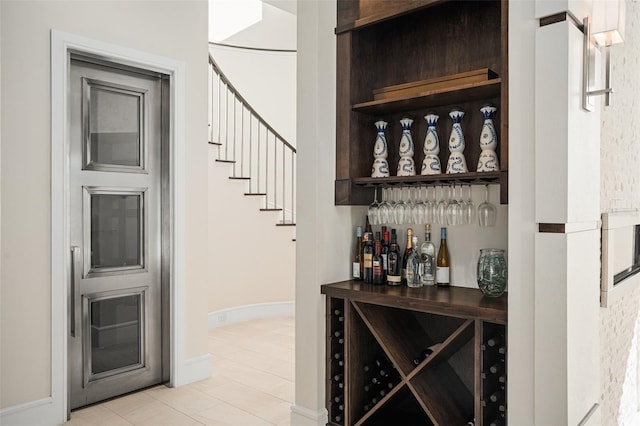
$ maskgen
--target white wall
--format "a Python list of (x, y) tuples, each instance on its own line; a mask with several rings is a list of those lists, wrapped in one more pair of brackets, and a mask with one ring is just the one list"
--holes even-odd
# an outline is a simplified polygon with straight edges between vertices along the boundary
[(208, 309), (210, 313), (245, 305), (293, 301), (295, 297), (295, 253), (296, 242), (292, 241), (295, 236), (295, 228), (275, 226), (279, 218), (279, 213), (258, 211), (265, 206), (263, 197), (251, 197), (243, 196), (248, 184), (244, 181), (232, 181), (228, 179), (232, 165), (215, 162), (217, 147), (211, 145), (209, 153), (209, 240)]
[[(640, 3), (636, 1), (626, 1), (626, 35), (624, 44), (614, 46), (612, 50), (612, 86), (615, 90), (610, 107), (603, 109), (601, 117), (602, 121), (600, 154), (601, 158), (601, 209), (603, 213), (626, 209), (640, 209), (640, 99)], [(600, 334), (601, 338), (602, 411), (603, 424), (640, 424), (640, 287), (619, 301), (601, 310)]]
[(350, 278), (350, 259), (353, 229), (364, 215), (364, 207), (334, 207), (335, 133), (335, 72), (327, 72), (335, 69), (335, 39), (333, 33), (336, 20), (336, 1), (305, 1), (298, 4), (298, 119), (298, 166), (297, 209), (298, 213), (296, 267), (296, 395), (291, 424), (300, 425), (320, 425), (326, 423), (326, 412), (324, 406), (324, 340), (324, 298), (320, 293), (320, 284), (343, 280)]
[(252, 107), (288, 142), (295, 147), (296, 143), (296, 52), (279, 52), (242, 49), (210, 45), (210, 51), (213, 58), (233, 85)]
[(183, 61), (186, 66), (184, 102), (186, 180), (185, 209), (186, 255), (185, 328), (177, 332), (185, 334), (185, 357), (192, 357), (206, 354), (207, 301), (205, 297), (208, 254), (207, 237), (207, 203), (202, 194), (207, 194), (207, 97), (207, 3), (203, 1), (114, 2), (104, 1), (4, 2), (0, 3), (1, 17), (2, 163), (1, 167), (2, 255), (0, 318), (1, 351), (0, 372), (0, 407), (4, 408), (48, 397), (51, 393), (51, 199), (61, 194), (51, 194), (50, 69), (50, 30), (55, 29)]

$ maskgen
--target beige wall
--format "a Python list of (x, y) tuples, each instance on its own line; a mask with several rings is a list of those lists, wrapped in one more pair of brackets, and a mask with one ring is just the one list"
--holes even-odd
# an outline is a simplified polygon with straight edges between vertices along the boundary
[(119, 2), (97, 1), (19, 1), (1, 1), (1, 9), (2, 101), (1, 226), (2, 244), (1, 249), (0, 354), (1, 398), (0, 407), (7, 407), (50, 396), (51, 356), (50, 328), (51, 306), (51, 197), (61, 194), (51, 194), (50, 73), (50, 30), (55, 29), (183, 61), (186, 65), (184, 126), (186, 166), (186, 288), (185, 331), (185, 357), (206, 354), (206, 297), (207, 251), (207, 154), (207, 3), (203, 1), (123, 1)]
[[(608, 212), (625, 209), (640, 209), (640, 2), (626, 1), (626, 31), (625, 44), (612, 47), (612, 58), (613, 64), (612, 83), (615, 93), (612, 97), (612, 106), (603, 109), (601, 137), (601, 211)], [(602, 416), (603, 424), (638, 424), (640, 420), (639, 404), (640, 382), (640, 287), (615, 304), (601, 310), (601, 333)]]
[(209, 152), (209, 238), (210, 244), (208, 286), (208, 311), (212, 312), (244, 305), (263, 303), (293, 301), (295, 297), (295, 258), (296, 242), (291, 241), (295, 236), (295, 228), (275, 226), (279, 218), (279, 213), (258, 211), (264, 204), (264, 197), (248, 197), (243, 195), (247, 190), (248, 183), (244, 181), (232, 181), (227, 178), (231, 175), (232, 168), (231, 164), (215, 163), (218, 148), (212, 145)]

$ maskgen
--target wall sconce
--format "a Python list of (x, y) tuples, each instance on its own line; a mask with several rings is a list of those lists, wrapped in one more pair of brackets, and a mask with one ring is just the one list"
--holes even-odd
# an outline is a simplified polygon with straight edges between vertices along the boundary
[[(593, 96), (605, 95), (605, 106), (609, 106), (612, 91), (611, 84), (611, 45), (624, 42), (625, 16), (625, 0), (593, 0), (593, 24), (588, 16), (583, 21), (584, 28), (583, 71), (583, 108), (588, 111), (594, 111)], [(592, 37), (597, 45), (605, 49), (605, 89), (593, 90), (595, 72), (595, 46), (591, 39)]]

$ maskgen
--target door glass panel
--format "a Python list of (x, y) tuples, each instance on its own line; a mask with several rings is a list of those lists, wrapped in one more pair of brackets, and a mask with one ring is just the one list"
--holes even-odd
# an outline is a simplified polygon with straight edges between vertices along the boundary
[(141, 166), (141, 134), (142, 98), (139, 93), (116, 90), (111, 90), (107, 87), (90, 85), (88, 116), (89, 135), (88, 166), (99, 164), (106, 165), (129, 166)]
[(141, 194), (91, 194), (90, 208), (91, 252), (91, 270), (106, 268), (123, 268), (135, 266), (142, 266), (142, 249), (141, 245), (142, 227), (142, 205)]
[(94, 375), (130, 366), (141, 364), (141, 328), (141, 293), (127, 296), (91, 301), (90, 305), (91, 349), (91, 374)]

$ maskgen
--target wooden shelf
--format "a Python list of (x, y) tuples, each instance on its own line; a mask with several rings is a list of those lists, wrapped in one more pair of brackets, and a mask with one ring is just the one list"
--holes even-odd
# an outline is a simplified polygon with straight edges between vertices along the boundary
[(450, 174), (426, 175), (418, 175), (409, 177), (401, 176), (393, 176), (385, 178), (376, 178), (366, 177), (353, 179), (353, 184), (357, 186), (362, 186), (366, 187), (373, 186), (413, 185), (424, 184), (449, 184), (453, 183), (460, 184), (485, 184), (498, 183), (502, 172), (468, 172), (470, 173)]
[(374, 0), (358, 5), (365, 10), (360, 10), (357, 17), (353, 20), (349, 22), (339, 22), (334, 33), (339, 34), (349, 31), (358, 29), (381, 22), (434, 5), (441, 3), (447, 0), (409, 0), (379, 1)]
[(339, 298), (386, 306), (463, 318), (476, 318), (500, 324), (505, 324), (507, 320), (507, 295), (505, 294), (497, 298), (485, 296), (479, 289), (458, 287), (445, 287), (427, 286), (420, 288), (411, 288), (404, 286), (376, 286), (351, 280), (321, 286), (321, 293), (329, 296)]
[(428, 91), (418, 95), (370, 101), (353, 105), (352, 110), (358, 112), (376, 116), (404, 111), (430, 108), (445, 105), (451, 105), (462, 102), (467, 102), (479, 100), (486, 100), (499, 97), (502, 81), (499, 77), (491, 80), (479, 82), (463, 84), (458, 86)]

